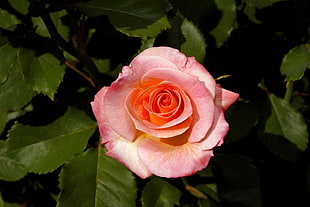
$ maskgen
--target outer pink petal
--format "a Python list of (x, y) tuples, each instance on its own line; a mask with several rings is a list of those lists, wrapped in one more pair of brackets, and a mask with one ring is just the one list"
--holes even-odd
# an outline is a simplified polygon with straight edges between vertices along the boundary
[(197, 142), (204, 138), (206, 134), (211, 126), (213, 122), (214, 110), (214, 101), (208, 90), (203, 82), (199, 81), (197, 77), (191, 76), (183, 72), (166, 69), (153, 69), (147, 73), (143, 76), (142, 81), (146, 81), (150, 78), (159, 78), (157, 79), (163, 78), (167, 81), (172, 82), (180, 86), (181, 90), (185, 91), (192, 101), (192, 106), (194, 114), (193, 117), (193, 124), (192, 129), (193, 127), (192, 133), (193, 132), (189, 138), (191, 142)]
[(189, 144), (189, 143), (179, 146), (174, 146), (162, 143), (157, 140), (153, 138), (147, 138), (142, 140), (138, 144), (138, 154), (140, 158), (146, 167), (154, 174), (158, 176), (171, 178), (175, 177), (179, 177), (188, 176), (193, 174), (200, 170), (204, 169), (208, 164), (210, 159), (213, 155), (213, 150), (202, 150), (199, 144)]
[[(173, 64), (178, 68), (184, 67), (187, 61), (187, 58), (183, 53), (179, 52), (179, 50), (169, 47), (154, 47), (146, 49), (142, 52), (135, 58), (131, 64), (134, 68), (136, 63), (135, 60), (138, 59), (143, 58), (141, 57), (146, 57), (146, 59), (152, 59), (152, 57), (159, 57), (163, 60), (165, 60)], [(158, 64), (162, 64), (163, 63), (158, 62)], [(160, 65), (156, 68), (162, 67)]]
[(116, 138), (115, 137), (113, 141), (106, 144), (106, 147), (109, 151), (105, 154), (117, 160), (122, 163), (126, 166), (133, 172), (143, 179), (152, 175), (152, 174), (145, 166), (141, 161), (138, 155), (137, 148), (137, 143), (138, 139), (136, 142), (131, 142), (127, 140), (120, 137)]
[(215, 110), (215, 114), (213, 126), (210, 129), (204, 140), (203, 140), (199, 143), (204, 150), (208, 150), (212, 149), (217, 146), (220, 146), (223, 142), (224, 138), (228, 132), (229, 128), (229, 126), (225, 119), (223, 111), (218, 107), (216, 107)]
[(218, 85), (216, 87), (216, 92), (215, 101), (216, 105), (220, 107), (225, 111), (236, 101), (238, 100), (239, 96), (240, 95), (236, 93), (228, 90), (224, 89)]
[(178, 50), (170, 47), (154, 47), (147, 49), (142, 52), (133, 60), (131, 64), (133, 68), (146, 68), (150, 69), (155, 68), (171, 68), (175, 69), (175, 66), (180, 70), (193, 76), (198, 77), (200, 81), (203, 81), (213, 97), (214, 97), (215, 93), (215, 86), (216, 84), (214, 79), (204, 66), (203, 66), (193, 57), (187, 57), (182, 53)]
[(137, 155), (137, 142), (131, 142), (127, 140), (120, 137), (111, 127), (109, 123), (106, 119), (105, 114), (103, 110), (103, 100), (109, 88), (108, 87), (104, 87), (96, 94), (93, 102), (91, 102), (92, 109), (97, 120), (100, 133), (102, 138), (102, 142), (105, 146), (108, 151), (106, 154), (111, 157), (121, 162), (122, 163), (135, 173), (142, 178), (149, 177), (152, 173), (148, 170), (144, 166)]
[(115, 136), (115, 132), (113, 130), (110, 126), (106, 119), (103, 109), (103, 100), (108, 89), (108, 87), (104, 87), (96, 94), (93, 102), (91, 102), (92, 109), (98, 123), (98, 127), (102, 138), (102, 143), (105, 143), (111, 140)]
[(189, 57), (187, 63), (186, 61), (186, 65), (181, 70), (193, 76), (197, 76), (199, 79), (199, 80), (204, 82), (206, 87), (208, 89), (212, 96), (213, 98), (215, 95), (215, 90), (216, 84), (214, 79), (211, 74), (207, 71), (205, 67), (198, 62), (194, 57)]
[(117, 80), (113, 82), (107, 91), (103, 101), (103, 105), (104, 113), (109, 124), (113, 129), (116, 133), (132, 142), (136, 137), (136, 129), (134, 124), (125, 107), (126, 103), (126, 99), (133, 89), (133, 84), (137, 84), (136, 81), (138, 80), (135, 73), (128, 67), (123, 67), (123, 71), (119, 76)]
[(180, 69), (173, 63), (168, 60), (163, 58), (159, 56), (149, 56), (139, 55), (135, 57), (130, 64), (130, 67), (134, 69), (141, 76), (150, 70), (156, 68), (168, 68), (178, 70)]

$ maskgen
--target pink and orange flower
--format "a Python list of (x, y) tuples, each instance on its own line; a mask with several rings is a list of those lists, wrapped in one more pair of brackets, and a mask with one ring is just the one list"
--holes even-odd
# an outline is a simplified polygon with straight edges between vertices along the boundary
[(227, 90), (218, 85), (208, 71), (192, 57), (187, 57), (177, 50), (169, 47), (153, 47), (142, 52), (134, 58), (129, 66), (124, 66), (118, 78), (108, 87), (103, 87), (96, 95), (91, 105), (96, 118), (102, 139), (101, 139), (107, 150), (107, 155), (121, 162), (141, 178), (146, 178), (153, 174), (163, 177), (181, 177), (190, 175), (205, 168), (213, 154), (213, 148), (222, 144), (229, 127), (224, 117), (224, 111), (239, 98), (238, 94)]

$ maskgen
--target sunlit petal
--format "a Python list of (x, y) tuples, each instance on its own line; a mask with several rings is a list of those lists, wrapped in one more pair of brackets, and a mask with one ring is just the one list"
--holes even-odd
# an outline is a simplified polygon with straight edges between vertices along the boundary
[(160, 142), (159, 139), (149, 137), (141, 140), (138, 144), (138, 154), (140, 158), (146, 167), (154, 174), (158, 176), (171, 178), (176, 177), (181, 177), (190, 175), (196, 173), (196, 172), (205, 168), (209, 162), (210, 158), (213, 156), (213, 152), (210, 150), (202, 150), (199, 144), (191, 144), (187, 143), (182, 145), (175, 146)]

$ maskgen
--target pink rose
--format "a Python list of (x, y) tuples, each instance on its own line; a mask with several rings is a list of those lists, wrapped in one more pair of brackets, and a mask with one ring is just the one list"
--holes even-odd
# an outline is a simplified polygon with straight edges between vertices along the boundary
[(145, 178), (153, 174), (163, 177), (179, 177), (191, 175), (205, 168), (213, 154), (213, 148), (222, 144), (229, 127), (224, 117), (224, 111), (239, 98), (238, 94), (221, 88), (203, 66), (196, 61), (194, 57), (187, 57), (175, 49), (167, 47), (154, 47), (144, 51), (134, 58), (129, 66), (124, 66), (116, 81), (112, 83), (110, 87), (103, 87), (96, 95), (94, 100), (91, 104), (98, 124), (103, 143), (108, 151), (107, 155), (121, 162), (140, 177)]

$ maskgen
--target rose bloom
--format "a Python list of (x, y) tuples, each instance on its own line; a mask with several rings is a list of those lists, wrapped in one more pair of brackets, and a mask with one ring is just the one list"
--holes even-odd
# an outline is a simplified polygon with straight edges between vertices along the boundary
[(192, 57), (187, 57), (177, 50), (169, 47), (154, 47), (145, 50), (133, 59), (129, 66), (124, 66), (118, 78), (108, 87), (103, 87), (96, 95), (91, 105), (97, 121), (102, 140), (107, 150), (106, 154), (122, 163), (141, 178), (146, 178), (153, 174), (163, 177), (179, 177), (191, 175), (205, 168), (213, 154), (213, 148), (222, 144), (229, 127), (224, 117), (224, 111), (239, 98), (238, 94), (224, 89), (215, 83), (214, 79), (205, 68)]

